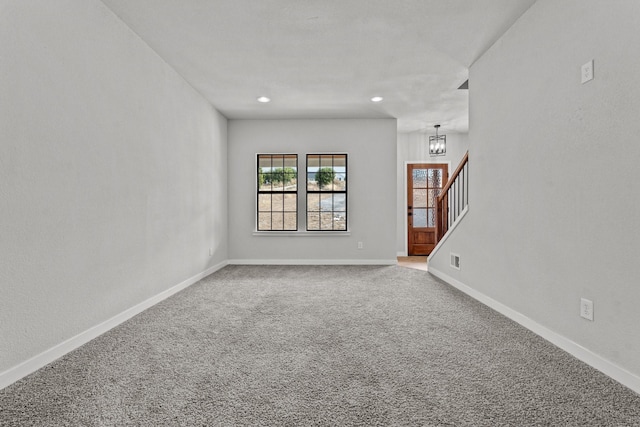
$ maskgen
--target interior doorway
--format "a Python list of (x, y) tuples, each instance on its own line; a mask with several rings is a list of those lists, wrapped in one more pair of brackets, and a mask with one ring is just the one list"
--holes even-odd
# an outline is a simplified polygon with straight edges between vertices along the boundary
[(436, 198), (448, 179), (448, 163), (417, 163), (415, 164), (407, 164), (407, 204), (406, 208), (408, 237), (407, 246), (409, 256), (429, 255), (436, 245)]

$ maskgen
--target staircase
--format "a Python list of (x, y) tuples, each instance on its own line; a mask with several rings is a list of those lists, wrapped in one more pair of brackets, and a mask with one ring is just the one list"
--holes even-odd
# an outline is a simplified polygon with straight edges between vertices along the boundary
[(468, 198), (469, 152), (467, 151), (457, 168), (441, 191), (436, 201), (436, 245), (444, 237), (449, 229), (452, 228), (458, 219), (468, 206)]

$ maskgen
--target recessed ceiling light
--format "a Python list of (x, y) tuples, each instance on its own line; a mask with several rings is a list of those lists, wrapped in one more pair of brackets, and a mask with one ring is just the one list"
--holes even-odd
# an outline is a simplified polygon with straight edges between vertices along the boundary
[(265, 96), (262, 96), (257, 98), (257, 101), (263, 103), (267, 103), (271, 101), (271, 99)]
[(374, 102), (381, 102), (383, 99), (383, 97), (379, 96), (375, 96), (371, 98), (371, 101)]

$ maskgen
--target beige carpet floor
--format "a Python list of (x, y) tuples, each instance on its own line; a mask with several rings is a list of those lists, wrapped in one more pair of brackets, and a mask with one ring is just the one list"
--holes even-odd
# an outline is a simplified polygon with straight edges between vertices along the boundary
[(510, 320), (420, 270), (395, 266), (228, 266), (153, 307), (22, 380), (0, 391), (0, 426), (471, 426), (640, 426), (640, 397)]

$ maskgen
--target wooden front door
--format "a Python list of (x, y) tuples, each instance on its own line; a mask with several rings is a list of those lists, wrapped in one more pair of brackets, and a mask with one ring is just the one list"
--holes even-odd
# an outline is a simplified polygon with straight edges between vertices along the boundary
[(436, 198), (448, 179), (448, 164), (408, 164), (407, 169), (407, 213), (408, 235), (408, 255), (429, 255), (436, 245)]

